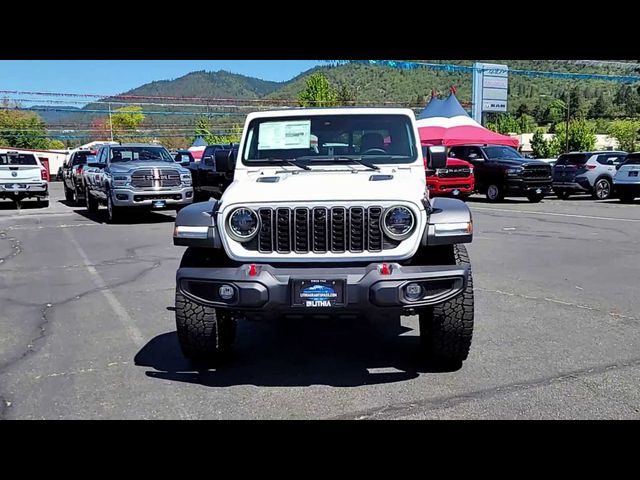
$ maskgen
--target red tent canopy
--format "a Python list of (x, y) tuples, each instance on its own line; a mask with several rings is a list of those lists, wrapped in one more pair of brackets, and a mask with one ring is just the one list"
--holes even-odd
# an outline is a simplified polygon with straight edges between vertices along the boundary
[(502, 135), (481, 127), (469, 125), (462, 125), (448, 128), (436, 126), (422, 127), (418, 127), (420, 138), (422, 144), (451, 146), (471, 144), (491, 144), (512, 146), (517, 149), (519, 142), (517, 138)]

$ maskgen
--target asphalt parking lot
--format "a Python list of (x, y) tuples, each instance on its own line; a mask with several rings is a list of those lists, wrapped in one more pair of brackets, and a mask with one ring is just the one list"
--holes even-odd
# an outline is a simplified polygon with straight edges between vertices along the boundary
[(184, 249), (172, 245), (173, 212), (150, 213), (132, 218), (130, 224), (106, 225), (104, 208), (96, 217), (64, 203), (60, 183), (53, 183), (50, 208), (42, 209), (27, 201), (19, 212), (8, 202), (0, 202), (0, 419), (97, 419), (106, 418), (251, 419), (255, 418), (430, 419), (640, 418), (640, 200), (628, 206), (613, 200), (596, 202), (586, 197), (562, 201), (551, 197), (538, 204), (515, 200), (496, 205), (473, 198), (468, 201), (475, 219), (475, 239), (469, 247), (476, 285), (476, 327), (470, 356), (461, 369), (450, 372), (432, 371), (418, 359), (417, 319), (407, 316), (400, 325), (334, 321), (241, 323), (235, 354), (222, 369), (198, 372), (181, 355), (176, 338), (173, 311), (174, 275)]

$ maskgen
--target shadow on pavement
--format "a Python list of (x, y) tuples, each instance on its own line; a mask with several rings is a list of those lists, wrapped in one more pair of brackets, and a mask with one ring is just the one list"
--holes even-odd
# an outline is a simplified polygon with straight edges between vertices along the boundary
[(272, 322), (240, 322), (238, 326), (238, 338), (233, 352), (218, 369), (199, 370), (182, 356), (175, 331), (162, 334), (149, 341), (137, 354), (134, 360), (136, 365), (154, 368), (145, 374), (152, 378), (197, 384), (210, 387), (223, 387), (237, 385), (276, 386), (295, 386), (324, 385), (344, 387), (400, 382), (412, 379), (425, 372), (444, 372), (442, 368), (427, 365), (420, 360), (419, 337), (400, 335), (411, 330), (395, 322), (376, 323), (365, 320), (282, 320)]
[[(41, 209), (44, 211), (47, 209), (43, 205), (38, 203), (36, 199), (23, 199), (21, 202), (21, 210), (34, 210)], [(15, 202), (11, 200), (0, 200), (0, 211), (9, 210), (19, 210), (17, 207)]]
[[(169, 215), (149, 210), (142, 210), (140, 211), (125, 212), (122, 218), (116, 223), (119, 224), (125, 225), (140, 224), (153, 224), (175, 222), (175, 215)], [(99, 209), (97, 213), (92, 213), (85, 209), (80, 208), (73, 211), (87, 219), (97, 223), (106, 224), (107, 222), (107, 210), (104, 208)]]

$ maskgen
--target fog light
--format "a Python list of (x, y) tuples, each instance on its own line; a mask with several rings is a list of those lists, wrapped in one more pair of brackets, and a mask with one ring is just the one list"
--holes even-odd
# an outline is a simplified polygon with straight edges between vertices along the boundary
[(405, 288), (405, 292), (407, 299), (412, 301), (419, 300), (422, 296), (422, 287), (417, 283), (409, 283)]
[(225, 300), (230, 300), (234, 295), (234, 290), (232, 286), (228, 285), (224, 285), (220, 286), (218, 292), (221, 298)]

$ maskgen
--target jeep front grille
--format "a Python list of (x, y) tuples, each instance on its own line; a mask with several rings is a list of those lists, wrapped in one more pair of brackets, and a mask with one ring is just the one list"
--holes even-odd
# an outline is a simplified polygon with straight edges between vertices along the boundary
[(242, 245), (246, 248), (264, 253), (309, 253), (324, 253), (329, 252), (336, 253), (369, 251), (374, 252), (395, 248), (399, 243), (383, 237), (381, 226), (382, 207), (375, 206), (366, 208), (359, 206), (350, 207), (336, 206), (334, 207), (258, 208), (261, 225), (260, 230), (257, 236), (257, 242), (249, 242)]

